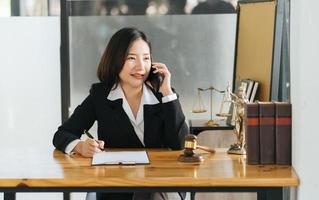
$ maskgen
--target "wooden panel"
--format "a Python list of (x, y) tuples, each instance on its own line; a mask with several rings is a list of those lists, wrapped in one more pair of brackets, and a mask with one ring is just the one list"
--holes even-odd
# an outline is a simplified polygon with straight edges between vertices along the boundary
[(156, 149), (148, 150), (151, 165), (123, 166), (91, 166), (91, 158), (84, 158), (77, 155), (71, 156), (62, 153), (56, 150), (45, 150), (41, 149), (27, 150), (14, 148), (10, 149), (0, 149), (2, 153), (0, 164), (0, 187), (14, 187), (18, 186), (39, 187), (79, 187), (83, 186), (87, 187), (102, 186), (125, 186), (129, 187), (142, 186), (153, 187), (172, 186), (176, 187), (229, 186), (235, 187), (254, 186), (297, 186), (299, 181), (292, 167), (288, 166), (276, 166), (274, 165), (262, 166), (245, 165), (245, 157), (237, 155), (229, 155), (225, 153), (225, 149), (217, 149), (217, 154), (209, 154), (203, 151), (197, 151), (204, 155), (205, 161), (200, 164), (184, 163), (176, 161), (182, 151), (171, 151), (160, 149)]
[(272, 67), (273, 51), (274, 28), (275, 22), (276, 3), (273, 0), (272, 2), (244, 3), (239, 4), (240, 11), (239, 12), (239, 20), (237, 44), (236, 76), (236, 81), (249, 78), (260, 82), (259, 93), (257, 97), (258, 100), (266, 101), (270, 99)]

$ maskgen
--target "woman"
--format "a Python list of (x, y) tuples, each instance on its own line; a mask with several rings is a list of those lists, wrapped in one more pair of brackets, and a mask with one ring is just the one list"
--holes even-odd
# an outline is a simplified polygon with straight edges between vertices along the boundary
[[(174, 150), (181, 149), (183, 146), (184, 138), (188, 131), (183, 113), (177, 96), (171, 88), (171, 75), (165, 64), (161, 63), (152, 63), (151, 50), (151, 46), (145, 34), (135, 28), (123, 28), (114, 34), (110, 40), (102, 57), (98, 67), (97, 73), (100, 83), (93, 84), (91, 88), (90, 93), (82, 103), (75, 110), (69, 119), (59, 127), (53, 138), (53, 143), (56, 148), (68, 154), (75, 153), (79, 154), (85, 157), (92, 157), (95, 153), (100, 152), (104, 147), (105, 143), (107, 147), (126, 148), (170, 148)], [(85, 130), (89, 130), (97, 119), (98, 125), (98, 140), (88, 139), (83, 141), (79, 139)], [(133, 194), (102, 194), (109, 199), (128, 199), (132, 199)], [(160, 195), (163, 199), (165, 199), (165, 195)], [(98, 193), (98, 199), (102, 195)]]

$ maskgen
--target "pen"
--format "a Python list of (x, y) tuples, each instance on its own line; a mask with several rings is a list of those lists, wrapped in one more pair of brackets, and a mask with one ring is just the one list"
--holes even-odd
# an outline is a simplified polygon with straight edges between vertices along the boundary
[(86, 130), (84, 130), (84, 132), (89, 138), (94, 139), (94, 137)]
[[(101, 145), (101, 142), (97, 140), (93, 139), (95, 138), (91, 135), (93, 134), (91, 134), (86, 130), (84, 130), (84, 132), (89, 138), (94, 140), (100, 145)], [(105, 148), (102, 146), (98, 147), (102, 150)]]

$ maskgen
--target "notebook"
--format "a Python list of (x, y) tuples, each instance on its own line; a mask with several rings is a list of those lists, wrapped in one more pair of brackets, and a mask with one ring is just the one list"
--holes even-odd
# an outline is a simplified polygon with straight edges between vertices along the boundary
[(110, 152), (106, 152), (105, 151), (98, 153), (94, 154), (92, 161), (92, 165), (129, 165), (146, 164), (150, 164), (150, 163), (147, 152), (145, 151), (130, 151)]

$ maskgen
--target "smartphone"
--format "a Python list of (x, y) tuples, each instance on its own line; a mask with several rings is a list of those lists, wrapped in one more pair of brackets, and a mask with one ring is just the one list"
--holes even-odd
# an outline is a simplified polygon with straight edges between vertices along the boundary
[(149, 81), (151, 85), (154, 89), (155, 91), (159, 91), (159, 89), (163, 80), (163, 78), (160, 74), (156, 73), (153, 73), (155, 70), (152, 66), (151, 69), (147, 79), (145, 80), (148, 81)]

